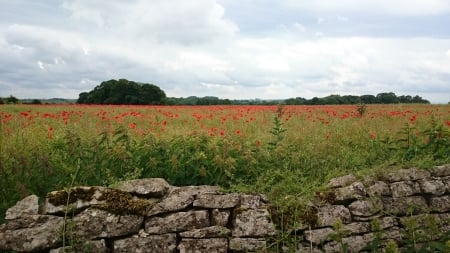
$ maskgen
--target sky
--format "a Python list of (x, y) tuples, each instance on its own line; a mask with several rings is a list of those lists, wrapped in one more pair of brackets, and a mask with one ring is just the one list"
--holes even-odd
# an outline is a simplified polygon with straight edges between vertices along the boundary
[(158, 85), (169, 97), (208, 96), (233, 99), (276, 99), (301, 97), (309, 99), (333, 94), (346, 95), (375, 95), (382, 92), (393, 92), (397, 95), (418, 95), (434, 103), (446, 103), (450, 101), (450, 0), (189, 0), (113, 0), (103, 1), (81, 0), (0, 0), (0, 98), (12, 95), (19, 98), (78, 98), (79, 93), (89, 91), (104, 81), (123, 78), (133, 81)]

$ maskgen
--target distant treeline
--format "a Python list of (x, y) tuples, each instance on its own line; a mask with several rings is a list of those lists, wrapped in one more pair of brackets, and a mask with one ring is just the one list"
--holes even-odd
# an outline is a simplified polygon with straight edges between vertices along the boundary
[[(208, 96), (202, 97), (192, 96), (184, 98), (167, 97), (164, 91), (154, 84), (142, 83), (122, 79), (116, 80), (113, 79), (108, 81), (103, 82), (90, 91), (80, 93), (76, 103), (83, 104), (121, 104), (144, 105), (271, 105), (276, 104), (299, 105), (328, 105), (351, 104), (384, 104), (407, 103), (416, 103), (429, 104), (430, 102), (417, 95), (416, 96), (404, 95), (398, 96), (392, 92), (386, 92), (375, 95), (363, 95), (359, 96), (351, 95), (331, 95), (321, 98), (315, 97), (308, 99), (300, 97), (285, 99), (268, 100), (256, 99), (245, 99), (237, 100), (223, 99), (213, 96)], [(53, 99), (42, 102), (37, 99), (28, 99), (20, 100), (12, 96), (5, 98), (0, 98), (0, 104), (31, 103), (29, 104), (52, 103), (74, 103), (76, 100), (58, 99)]]

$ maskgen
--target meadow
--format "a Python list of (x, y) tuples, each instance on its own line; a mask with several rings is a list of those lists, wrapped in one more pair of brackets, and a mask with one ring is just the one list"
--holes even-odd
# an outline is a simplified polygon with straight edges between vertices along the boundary
[(4, 223), (4, 212), (18, 200), (30, 194), (36, 194), (42, 197), (48, 192), (74, 185), (100, 185), (111, 186), (121, 180), (149, 177), (163, 177), (172, 185), (210, 184), (222, 186), (226, 190), (235, 190), (265, 193), (273, 202), (281, 205), (289, 199), (306, 200), (323, 187), (330, 178), (350, 173), (361, 176), (406, 167), (414, 166), (423, 168), (450, 163), (450, 105), (431, 105), (398, 104), (394, 105), (284, 106), (129, 106), (87, 105), (0, 105), (0, 223)]

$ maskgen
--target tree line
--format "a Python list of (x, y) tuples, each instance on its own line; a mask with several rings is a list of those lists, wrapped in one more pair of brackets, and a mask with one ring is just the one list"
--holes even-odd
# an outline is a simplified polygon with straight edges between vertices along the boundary
[[(125, 79), (113, 80), (103, 82), (90, 91), (80, 93), (76, 103), (81, 104), (124, 104), (147, 105), (244, 105), (271, 105), (276, 104), (299, 105), (324, 105), (347, 104), (384, 104), (407, 103), (416, 103), (429, 104), (430, 102), (417, 95), (416, 96), (404, 95), (398, 96), (392, 92), (385, 92), (374, 95), (363, 95), (359, 96), (351, 95), (330, 95), (322, 98), (316, 97), (309, 99), (298, 97), (286, 99), (271, 100), (253, 99), (243, 99), (237, 100), (223, 99), (213, 96), (207, 96), (203, 97), (191, 96), (185, 98), (167, 97), (164, 91), (154, 84), (136, 82)], [(0, 98), (0, 104), (31, 103), (36, 105), (42, 102), (36, 99), (21, 101), (12, 95), (10, 97)]]

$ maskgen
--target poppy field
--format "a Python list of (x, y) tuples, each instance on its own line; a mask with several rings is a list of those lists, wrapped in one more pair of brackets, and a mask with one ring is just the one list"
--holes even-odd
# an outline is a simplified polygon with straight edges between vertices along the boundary
[(325, 184), (330, 178), (349, 173), (360, 175), (386, 169), (415, 166), (424, 167), (450, 163), (450, 105), (414, 105), (397, 104), (393, 105), (282, 106), (134, 106), (90, 105), (0, 105), (0, 200), (0, 223), (2, 223), (6, 209), (22, 198), (32, 193), (43, 197), (49, 191), (75, 185), (113, 185), (121, 180), (149, 177), (163, 177), (172, 185), (215, 184), (230, 190), (259, 191), (266, 194), (274, 201), (290, 196), (308, 196)]

